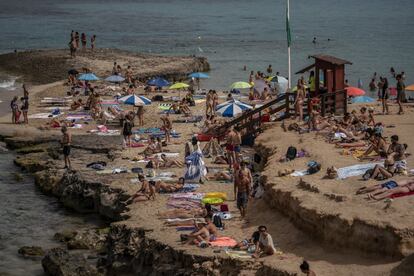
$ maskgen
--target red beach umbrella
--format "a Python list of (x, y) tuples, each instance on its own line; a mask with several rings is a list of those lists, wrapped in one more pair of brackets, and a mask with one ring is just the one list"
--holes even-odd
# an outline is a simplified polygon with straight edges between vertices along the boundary
[(355, 87), (347, 87), (345, 88), (347, 92), (348, 97), (349, 96), (353, 96), (353, 97), (365, 95), (365, 91), (359, 88)]

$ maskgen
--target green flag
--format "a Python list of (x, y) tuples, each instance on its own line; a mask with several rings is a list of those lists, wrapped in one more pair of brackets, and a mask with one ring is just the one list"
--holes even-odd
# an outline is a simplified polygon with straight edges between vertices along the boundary
[(286, 26), (287, 38), (287, 42), (289, 48), (291, 45), (291, 34), (290, 29), (289, 16), (289, 12), (288, 7), (287, 5), (286, 12)]

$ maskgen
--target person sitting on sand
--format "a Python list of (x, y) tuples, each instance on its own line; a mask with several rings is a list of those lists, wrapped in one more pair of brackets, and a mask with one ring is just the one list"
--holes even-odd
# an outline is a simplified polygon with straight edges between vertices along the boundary
[(172, 103), (169, 109), (168, 108), (168, 113), (179, 114), (181, 113), (179, 106), (177, 103)]
[(185, 100), (184, 98), (180, 103), (179, 105), (179, 109), (180, 113), (184, 114), (186, 116), (191, 116), (191, 111), (186, 101)]
[(300, 268), (302, 272), (303, 273), (308, 276), (316, 276), (315, 272), (311, 270), (310, 271), (310, 267), (307, 261), (303, 261), (303, 262), (300, 266)]
[(366, 158), (373, 152), (377, 153), (379, 156), (384, 157), (386, 156), (387, 146), (386, 140), (383, 138), (381, 132), (377, 132), (372, 135), (372, 138), (369, 139), (370, 145), (360, 158), (361, 160)]
[(71, 104), (70, 109), (73, 111), (79, 109), (79, 108), (84, 106), (84, 105), (81, 98), (75, 101)]
[(185, 164), (177, 159), (171, 159), (167, 158), (165, 154), (161, 154), (160, 156), (160, 160), (157, 160), (156, 163), (156, 167), (165, 168), (170, 168), (175, 167), (182, 168), (184, 165)]
[(186, 244), (194, 244), (201, 247), (207, 247), (210, 240), (210, 234), (209, 230), (206, 227), (205, 223), (195, 223), (196, 229), (196, 230), (187, 236), (188, 240), (187, 238)]
[(143, 152), (146, 156), (154, 154), (160, 152), (154, 137), (151, 137), (148, 145)]
[(140, 175), (139, 174), (138, 179), (141, 183), (142, 184), (140, 189), (127, 201), (127, 204), (142, 201), (146, 201), (151, 199), (155, 200), (155, 183), (151, 183), (151, 184), (146, 180), (144, 175)]
[(214, 223), (212, 222), (212, 218), (207, 216), (206, 218), (205, 216), (206, 226), (205, 226), (209, 232), (209, 241), (215, 241), (219, 236), (218, 230)]
[(397, 181), (391, 180), (382, 184), (378, 184), (370, 187), (363, 187), (357, 190), (356, 194), (363, 194), (368, 193), (367, 199), (371, 199), (380, 200), (390, 197), (395, 194), (414, 192), (414, 179), (406, 179)]
[(249, 252), (255, 252), (257, 247), (259, 247), (260, 232), (258, 231), (254, 231), (250, 239), (248, 238), (245, 239), (238, 243), (233, 249), (246, 250)]
[(367, 126), (374, 126), (376, 123), (374, 117), (374, 110), (373, 108), (369, 108), (368, 111), (368, 119)]
[(259, 226), (259, 230), (260, 234), (258, 245), (254, 254), (253, 257), (256, 258), (273, 255), (276, 251), (273, 241), (272, 237), (267, 231), (267, 227), (262, 225), (263, 226)]

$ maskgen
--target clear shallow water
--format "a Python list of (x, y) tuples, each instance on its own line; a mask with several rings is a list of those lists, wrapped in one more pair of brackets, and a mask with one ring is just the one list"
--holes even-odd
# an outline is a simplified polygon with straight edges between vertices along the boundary
[(31, 177), (23, 174), (23, 180), (16, 180), (15, 173), (22, 171), (13, 165), (14, 154), (10, 153), (0, 153), (0, 216), (1, 220), (0, 227), (0, 275), (43, 275), (43, 270), (40, 263), (40, 259), (25, 259), (19, 256), (17, 252), (20, 247), (25, 246), (40, 246), (45, 249), (62, 245), (55, 242), (52, 238), (56, 232), (67, 229), (76, 229), (103, 224), (92, 216), (81, 216), (64, 209), (55, 198), (42, 195), (36, 188)]
[[(227, 88), (233, 81), (246, 80), (249, 74), (241, 69), (246, 65), (248, 70), (263, 70), (271, 63), (276, 71), (280, 71), (283, 75), (287, 75), (287, 66), (285, 22), (285, 0), (134, 0), (74, 0), (70, 1), (58, 0), (1, 0), (0, 5), (0, 25), (5, 27), (0, 29), (0, 52), (10, 51), (14, 49), (66, 47), (71, 29), (98, 35), (97, 43), (98, 47), (115, 47), (129, 50), (165, 54), (202, 55), (208, 57), (212, 67), (211, 79), (203, 81), (204, 87)], [(291, 0), (291, 28), (293, 37), (292, 64), (294, 72), (309, 64), (308, 55), (318, 53), (332, 54), (355, 63), (347, 68), (347, 77), (351, 85), (356, 85), (359, 77), (366, 87), (374, 71), (387, 76), (391, 65), (399, 72), (404, 70), (407, 74), (407, 84), (414, 83), (414, 21), (412, 17), (414, 10), (414, 0), (372, 0), (368, 1), (354, 0)], [(315, 45), (311, 42), (315, 35), (319, 42)]]

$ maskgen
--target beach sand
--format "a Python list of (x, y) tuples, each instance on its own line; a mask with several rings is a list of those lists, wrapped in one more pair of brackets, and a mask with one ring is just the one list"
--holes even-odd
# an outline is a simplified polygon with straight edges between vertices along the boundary
[[(278, 189), (291, 192), (292, 199), (299, 200), (302, 206), (322, 213), (338, 215), (342, 219), (351, 221), (356, 218), (368, 221), (374, 225), (389, 225), (412, 233), (414, 223), (412, 217), (414, 197), (396, 199), (390, 208), (385, 210), (383, 202), (369, 203), (360, 196), (355, 196), (355, 190), (366, 184), (357, 178), (342, 181), (330, 180), (321, 180), (322, 173), (305, 177), (305, 181), (317, 187), (320, 193), (313, 193), (299, 188), (295, 185), (299, 179), (288, 177), (280, 178), (276, 176), (277, 171), (286, 167), (298, 169), (305, 168), (306, 162), (312, 159), (321, 162), (324, 171), (329, 164), (338, 167), (359, 163), (350, 156), (341, 156), (338, 150), (313, 133), (301, 135), (282, 131), (279, 124), (274, 124), (260, 136), (255, 143), (261, 147), (274, 150), (276, 154), (270, 157), (263, 173), (267, 178), (267, 193), (271, 194), (268, 189)], [(271, 207), (273, 199), (268, 197), (252, 201), (249, 206), (247, 222), (241, 221), (233, 199), (233, 185), (209, 181), (200, 187), (199, 192), (226, 192), (230, 198), (228, 202), (233, 219), (225, 222), (227, 226), (222, 235), (234, 237), (238, 241), (247, 238), (262, 224), (267, 225), (268, 229), (282, 254), (260, 260), (263, 264), (293, 273), (300, 273), (298, 266), (304, 258), (309, 260), (317, 275), (389, 275), (401, 262), (400, 258), (375, 254), (368, 254), (350, 246), (344, 248), (314, 235), (306, 230), (299, 230), (293, 218), (277, 207)], [(129, 206), (128, 219), (116, 223), (134, 227), (142, 227), (153, 230), (146, 235), (163, 243), (192, 254), (211, 256), (215, 255), (226, 256), (223, 252), (215, 253), (210, 249), (203, 250), (192, 246), (181, 245), (178, 232), (164, 226), (162, 220), (157, 219), (157, 214), (166, 210), (167, 195), (158, 195), (155, 201), (135, 203)], [(81, 172), (86, 179), (93, 179), (114, 188), (122, 189), (127, 194), (131, 195), (140, 188), (130, 180), (136, 177), (130, 174), (124, 175), (100, 175), (84, 167), (87, 162), (99, 160), (107, 161), (110, 167), (125, 166), (131, 168), (142, 164), (133, 163), (131, 159), (139, 154), (144, 148), (135, 148), (121, 149), (121, 140), (119, 136), (115, 152), (117, 157), (112, 161), (104, 154), (90, 154), (86, 151), (74, 149), (72, 158), (74, 169)], [(386, 128), (386, 135), (399, 134), (402, 142), (413, 146), (412, 109), (408, 107), (405, 115), (376, 116), (387, 125), (396, 124), (396, 128)], [(39, 135), (61, 137), (58, 130), (39, 130), (51, 119), (31, 120), (30, 126), (14, 126), (7, 123), (10, 119), (9, 115), (1, 117), (2, 127), (15, 134), (26, 137)], [(65, 96), (67, 87), (57, 83), (31, 90), (31, 113), (43, 112), (43, 108), (37, 107), (41, 98), (51, 96)], [(178, 152), (182, 161), (184, 149), (184, 144), (193, 134), (198, 132), (198, 128), (191, 123), (174, 124), (173, 128), (181, 134), (181, 138), (173, 139), (167, 150), (171, 152)], [(298, 159), (289, 163), (280, 163), (276, 161), (277, 157), (284, 154), (289, 145), (302, 147), (311, 153), (311, 157)], [(158, 103), (154, 102), (151, 106), (145, 107), (146, 127), (160, 127)], [(81, 129), (70, 130), (75, 140), (89, 139), (93, 144), (94, 134), (86, 134), (88, 130), (96, 128), (96, 124), (92, 122)], [(341, 203), (328, 199), (324, 194), (342, 195), (347, 199)], [(191, 108), (194, 114), (204, 114), (204, 102)], [(185, 169), (167, 169), (180, 176)], [(62, 172), (63, 161), (59, 161), (55, 166), (58, 171)], [(244, 148), (245, 154), (251, 155), (252, 149)], [(206, 159), (207, 166), (211, 166), (211, 159)], [(413, 160), (411, 155), (407, 163), (412, 164)], [(171, 115), (172, 120), (182, 115)], [(179, 94), (170, 92), (167, 96)]]

